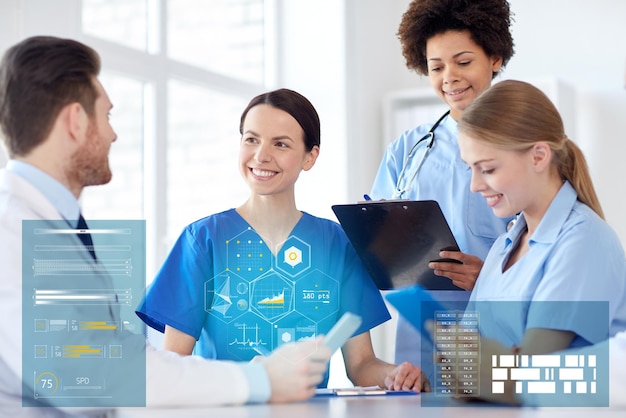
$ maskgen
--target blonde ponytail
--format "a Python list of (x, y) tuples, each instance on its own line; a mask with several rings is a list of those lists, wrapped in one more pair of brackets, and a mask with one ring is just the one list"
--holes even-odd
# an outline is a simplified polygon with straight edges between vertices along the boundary
[(589, 173), (588, 166), (582, 150), (572, 141), (566, 138), (561, 152), (555, 153), (556, 158), (560, 160), (555, 163), (562, 178), (570, 182), (578, 194), (578, 200), (590, 207), (593, 210), (604, 220), (604, 215)]

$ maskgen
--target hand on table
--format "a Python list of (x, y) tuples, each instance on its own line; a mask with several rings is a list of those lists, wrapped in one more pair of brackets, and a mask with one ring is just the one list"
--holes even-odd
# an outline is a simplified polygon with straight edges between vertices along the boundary
[(429, 381), (422, 373), (420, 368), (408, 362), (403, 362), (391, 371), (385, 378), (385, 384), (387, 389), (395, 391), (404, 391), (427, 392), (431, 390)]

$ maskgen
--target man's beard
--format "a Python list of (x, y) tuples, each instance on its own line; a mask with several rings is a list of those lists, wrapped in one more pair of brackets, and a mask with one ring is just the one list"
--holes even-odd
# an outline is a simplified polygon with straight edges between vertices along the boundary
[(108, 155), (109, 149), (104, 149), (105, 145), (99, 140), (98, 135), (93, 122), (90, 121), (87, 133), (87, 140), (81, 148), (77, 150), (71, 159), (71, 163), (72, 170), (68, 175), (76, 181), (82, 187), (107, 184), (112, 179), (112, 174), (109, 166)]

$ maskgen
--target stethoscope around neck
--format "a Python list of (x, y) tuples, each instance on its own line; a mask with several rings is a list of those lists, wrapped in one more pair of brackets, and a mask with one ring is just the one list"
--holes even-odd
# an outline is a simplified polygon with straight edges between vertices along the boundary
[[(393, 196), (394, 199), (402, 199), (405, 193), (410, 190), (412, 185), (416, 178), (420, 169), (424, 162), (426, 157), (430, 151), (434, 144), (435, 138), (435, 130), (439, 125), (449, 114), (451, 110), (448, 110), (433, 124), (429, 131), (412, 146), (406, 158), (398, 178)], [(411, 160), (414, 156), (418, 146), (425, 141), (427, 141), (424, 152), (415, 170), (408, 181), (405, 183), (405, 187), (401, 188), (405, 174)]]

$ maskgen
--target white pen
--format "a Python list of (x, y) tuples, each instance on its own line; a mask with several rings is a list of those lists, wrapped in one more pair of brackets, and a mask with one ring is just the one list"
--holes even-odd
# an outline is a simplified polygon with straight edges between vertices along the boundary
[(256, 343), (250, 342), (249, 344), (251, 348), (255, 350), (259, 355), (263, 356), (267, 356), (271, 354), (271, 352), (263, 346), (258, 343)]

